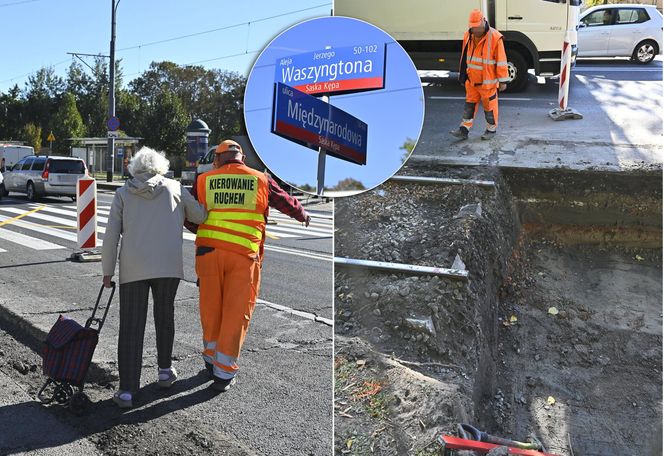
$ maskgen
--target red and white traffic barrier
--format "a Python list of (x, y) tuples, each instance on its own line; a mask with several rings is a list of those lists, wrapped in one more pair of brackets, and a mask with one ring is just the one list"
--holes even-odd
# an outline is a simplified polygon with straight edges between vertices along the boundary
[(77, 203), (78, 248), (82, 249), (92, 249), (97, 247), (97, 219), (96, 215), (97, 211), (97, 192), (95, 179), (86, 175), (77, 181), (76, 187)]
[(561, 58), (560, 80), (558, 100), (559, 108), (563, 110), (567, 109), (569, 90), (569, 83), (571, 63), (571, 46), (568, 32), (566, 35), (563, 47)]
[(582, 115), (573, 109), (568, 108), (569, 88), (571, 73), (572, 57), (571, 34), (568, 29), (565, 35), (561, 56), (560, 78), (558, 100), (558, 108), (551, 110), (548, 114), (555, 120), (564, 120), (570, 118), (577, 119), (581, 119)]

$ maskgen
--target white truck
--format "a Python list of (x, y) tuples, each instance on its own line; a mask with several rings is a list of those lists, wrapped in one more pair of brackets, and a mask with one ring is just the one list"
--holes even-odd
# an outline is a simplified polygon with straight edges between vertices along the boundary
[(30, 146), (3, 144), (0, 143), (0, 172), (3, 172), (8, 169), (21, 159), (26, 156), (34, 154), (34, 148)]
[(507, 90), (514, 92), (524, 89), (528, 81), (528, 70), (533, 69), (536, 75), (553, 76), (559, 73), (562, 48), (566, 33), (570, 31), (573, 61), (576, 55), (576, 31), (582, 0), (416, 0), (407, 2), (402, 0), (334, 0), (334, 15), (351, 17), (364, 20), (383, 29), (396, 39), (410, 55), (418, 69), (458, 71), (463, 35), (467, 28), (469, 14), (472, 9), (482, 10), (492, 26), (503, 34), (508, 61), (510, 79)]

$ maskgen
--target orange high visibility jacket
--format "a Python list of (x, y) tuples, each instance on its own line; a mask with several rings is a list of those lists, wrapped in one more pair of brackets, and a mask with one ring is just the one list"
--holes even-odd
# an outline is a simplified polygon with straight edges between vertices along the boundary
[[(509, 81), (507, 63), (502, 34), (490, 26), (487, 32), (476, 45), (473, 39), (473, 35), (468, 31), (464, 33), (462, 59), (466, 58), (465, 65), (468, 79), (473, 86), (489, 89), (498, 87), (499, 83), (505, 83)], [(464, 66), (462, 60), (461, 65), (462, 70)]]
[(204, 204), (208, 212), (207, 218), (198, 228), (195, 244), (199, 246), (207, 246), (237, 253), (251, 257), (261, 256), (264, 240), (269, 191), (268, 180), (265, 174), (238, 163), (230, 163), (201, 175), (197, 178), (197, 193), (199, 201)]

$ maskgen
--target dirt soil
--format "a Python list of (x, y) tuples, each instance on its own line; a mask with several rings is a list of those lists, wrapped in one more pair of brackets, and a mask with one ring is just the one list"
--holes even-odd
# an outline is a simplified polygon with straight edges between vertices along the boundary
[[(220, 454), (229, 455), (255, 455), (253, 451), (240, 447), (213, 426), (202, 427), (200, 423), (189, 422), (186, 416), (178, 410), (170, 409), (166, 403), (159, 414), (171, 413), (180, 425), (155, 424), (153, 415), (140, 411), (123, 415), (109, 398), (117, 388), (117, 383), (98, 374), (92, 373), (85, 386), (85, 391), (92, 401), (83, 416), (76, 416), (60, 404), (41, 405), (35, 400), (17, 405), (14, 412), (19, 423), (27, 419), (33, 423), (47, 422), (43, 415), (55, 420), (59, 430), (39, 429), (45, 436), (29, 438), (33, 449), (36, 441), (41, 441), (43, 454), (64, 454), (50, 451), (51, 447), (58, 447), (75, 442), (96, 449), (96, 454), (114, 456), (133, 454), (152, 455), (171, 455), (175, 456)], [(11, 333), (21, 333), (0, 323), (0, 376), (9, 381), (29, 398), (35, 398), (45, 380), (41, 366), (41, 360), (35, 341), (27, 338), (16, 340)], [(8, 447), (0, 446), (0, 455), (21, 453), (20, 443)], [(145, 389), (145, 400), (149, 401), (169, 395), (155, 390)], [(211, 399), (215, 392), (205, 390), (199, 394), (207, 394)], [(32, 414), (32, 419), (19, 416), (21, 414)], [(16, 439), (10, 436), (8, 440), (13, 443)], [(2, 432), (14, 432), (3, 428)], [(201, 371), (201, 382), (205, 379)]]
[(662, 289), (661, 251), (565, 245), (547, 238), (527, 236), (516, 251), (511, 265), (516, 269), (507, 277), (501, 292), (501, 314), (517, 316), (517, 324), (501, 328), (499, 348), (497, 393), (487, 401), (482, 425), (504, 435), (525, 436), (534, 433), (547, 443), (547, 450), (563, 455), (650, 455), (655, 441), (661, 441), (662, 321), (661, 305)]
[[(436, 437), (443, 433), (454, 433), (456, 424), (464, 421), (501, 436), (522, 440), (534, 433), (548, 449), (562, 456), (662, 454), (651, 442), (661, 441), (662, 322), (661, 250), (651, 248), (661, 242), (661, 227), (648, 222), (661, 219), (661, 192), (647, 199), (649, 207), (637, 206), (627, 198), (612, 198), (604, 179), (565, 176), (577, 186), (566, 195), (552, 190), (530, 199), (523, 184), (516, 188), (517, 198), (498, 171), (483, 169), (405, 169), (400, 174), (496, 180), (496, 191), (470, 186), (439, 186), (389, 182), (371, 192), (337, 201), (335, 256), (443, 267), (450, 267), (458, 253), (471, 275), (468, 282), (421, 275), (399, 274), (376, 270), (336, 268), (335, 454), (440, 455)], [(639, 220), (627, 229), (607, 215), (587, 216), (594, 211), (621, 214), (623, 222), (637, 207)], [(599, 226), (584, 225), (579, 220), (595, 220)], [(593, 196), (602, 188), (602, 202)], [(522, 214), (527, 214), (527, 223), (521, 228)], [(562, 213), (559, 224), (548, 223)], [(481, 215), (473, 205), (481, 202)]]

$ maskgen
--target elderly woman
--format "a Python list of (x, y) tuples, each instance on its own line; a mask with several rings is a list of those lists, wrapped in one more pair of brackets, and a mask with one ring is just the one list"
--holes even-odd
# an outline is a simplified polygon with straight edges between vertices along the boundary
[(206, 218), (206, 210), (178, 182), (164, 177), (169, 167), (169, 161), (161, 154), (144, 146), (131, 160), (127, 168), (133, 177), (121, 188), (116, 191), (111, 208), (103, 242), (102, 258), (103, 280), (105, 286), (110, 287), (114, 272), (120, 238), (119, 269), (120, 326), (118, 341), (118, 366), (120, 378), (119, 390), (113, 396), (114, 401), (120, 408), (131, 408), (133, 395), (139, 390), (142, 361), (143, 343), (147, 315), (149, 290), (152, 292), (158, 363), (158, 386), (168, 388), (177, 379), (177, 371), (170, 365), (174, 339), (174, 301), (179, 282), (183, 278), (182, 241), (184, 219), (194, 223), (202, 223)]

